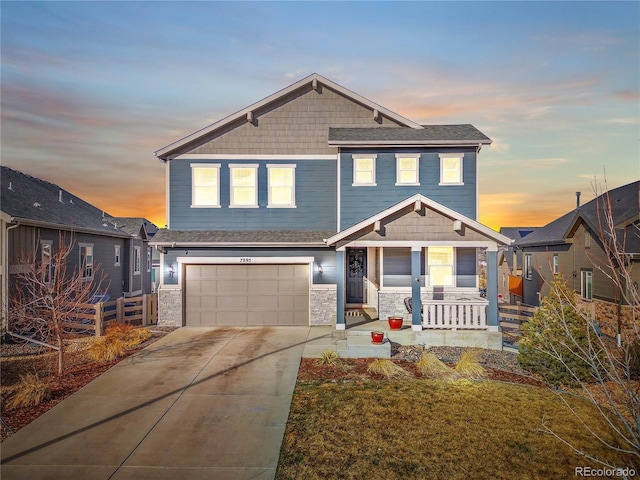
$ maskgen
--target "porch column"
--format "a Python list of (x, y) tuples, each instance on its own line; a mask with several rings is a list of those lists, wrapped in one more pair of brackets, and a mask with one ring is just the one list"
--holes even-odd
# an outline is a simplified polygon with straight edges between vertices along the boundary
[(421, 247), (412, 247), (411, 252), (411, 274), (412, 280), (411, 284), (412, 290), (412, 330), (417, 331), (422, 331), (422, 325), (421, 312), (422, 308), (420, 295), (421, 285), (420, 281), (421, 269)]
[(336, 299), (336, 330), (346, 330), (345, 320), (345, 249), (343, 248), (336, 251), (336, 280), (337, 286)]
[(498, 271), (497, 250), (497, 246), (494, 246), (487, 249), (487, 298), (489, 303), (488, 308), (487, 323), (489, 331), (499, 331), (498, 312), (498, 306), (497, 302), (498, 298)]

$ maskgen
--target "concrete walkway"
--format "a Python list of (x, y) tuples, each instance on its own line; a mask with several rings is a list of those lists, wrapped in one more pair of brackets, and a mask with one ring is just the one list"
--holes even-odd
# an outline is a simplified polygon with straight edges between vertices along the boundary
[(306, 343), (326, 334), (327, 330), (302, 327), (189, 328), (178, 329), (135, 355), (126, 359), (1, 444), (2, 455), (1, 476), (2, 480), (25, 479), (85, 479), (89, 480), (162, 479), (270, 479), (274, 477), (300, 360)]

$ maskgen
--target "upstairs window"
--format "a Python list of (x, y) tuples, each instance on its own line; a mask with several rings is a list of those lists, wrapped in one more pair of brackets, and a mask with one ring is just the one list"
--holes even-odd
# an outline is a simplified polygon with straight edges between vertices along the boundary
[(258, 165), (229, 165), (230, 171), (230, 207), (243, 208), (258, 208), (257, 181), (257, 173)]
[(267, 165), (268, 173), (268, 208), (295, 208), (295, 165)]
[(453, 286), (454, 278), (454, 254), (453, 247), (429, 247), (427, 250), (427, 258), (429, 274), (429, 284), (432, 286)]
[(147, 247), (147, 272), (151, 272), (152, 262), (152, 254), (151, 249)]
[(419, 154), (396, 154), (396, 185), (419, 185)]
[(79, 244), (80, 254), (80, 270), (82, 274), (83, 279), (93, 279), (94, 268), (93, 244)]
[(192, 207), (220, 207), (220, 164), (192, 164)]
[(353, 154), (353, 186), (376, 186), (376, 170), (375, 166), (376, 162), (376, 155), (359, 155)]
[(440, 154), (440, 185), (463, 185), (463, 154)]
[(51, 283), (52, 275), (52, 243), (42, 243), (41, 248), (42, 275), (43, 277), (42, 279), (43, 283), (47, 284)]
[(552, 260), (552, 270), (554, 275), (558, 275), (559, 273), (559, 255), (555, 254), (554, 253)]

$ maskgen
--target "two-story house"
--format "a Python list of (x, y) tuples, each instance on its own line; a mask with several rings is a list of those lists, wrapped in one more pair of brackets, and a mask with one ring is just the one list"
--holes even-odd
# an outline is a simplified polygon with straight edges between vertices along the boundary
[(146, 219), (114, 218), (70, 192), (54, 184), (7, 167), (1, 166), (0, 171), (0, 298), (3, 330), (7, 328), (7, 309), (16, 275), (25, 267), (25, 262), (40, 262), (51, 265), (61, 243), (72, 244), (72, 250), (67, 259), (67, 272), (80, 272), (85, 280), (93, 282), (99, 278), (104, 280), (95, 288), (101, 299), (129, 297), (151, 292), (151, 262), (152, 250), (148, 243), (149, 238), (158, 229)]
[[(478, 153), (492, 141), (471, 125), (421, 125), (389, 110), (317, 74), (313, 74), (221, 120), (154, 152), (166, 166), (168, 229), (160, 230), (151, 243), (162, 251), (159, 296), (159, 324), (172, 325), (332, 325), (344, 330), (346, 309), (371, 309), (381, 318), (406, 312), (404, 298), (413, 298), (412, 329), (473, 330), (500, 341), (497, 317), (497, 248), (511, 240), (478, 222)], [(478, 296), (478, 249), (488, 250), (489, 300)]]
[[(547, 224), (515, 242), (514, 248), (522, 257), (522, 302), (536, 307), (549, 292), (549, 287), (555, 276), (561, 276), (579, 296), (581, 307), (585, 309), (591, 317), (598, 322), (603, 332), (611, 336), (621, 333), (625, 323), (631, 325), (633, 313), (628, 301), (638, 294), (638, 285), (640, 281), (640, 202), (639, 198), (640, 180), (608, 191)], [(628, 282), (620, 276), (619, 261), (625, 261), (632, 277)], [(615, 240), (612, 235), (612, 226), (615, 233)], [(612, 223), (608, 225), (607, 215)]]

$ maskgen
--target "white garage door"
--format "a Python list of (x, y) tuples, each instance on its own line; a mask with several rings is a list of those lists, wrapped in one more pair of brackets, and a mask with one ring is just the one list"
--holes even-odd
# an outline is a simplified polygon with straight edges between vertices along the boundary
[(309, 325), (309, 265), (187, 265), (185, 277), (186, 293), (186, 324), (192, 326), (210, 326), (221, 325), (230, 326), (253, 325)]

